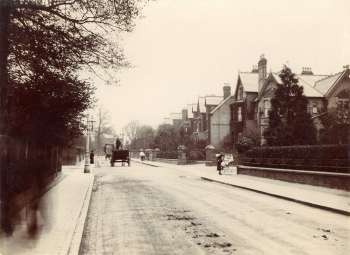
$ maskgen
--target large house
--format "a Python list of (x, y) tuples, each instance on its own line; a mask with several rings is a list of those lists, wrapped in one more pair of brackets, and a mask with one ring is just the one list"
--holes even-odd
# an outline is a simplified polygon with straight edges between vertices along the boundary
[[(240, 72), (238, 75), (236, 90), (234, 96), (235, 100), (231, 105), (231, 131), (233, 135), (233, 143), (237, 144), (242, 137), (247, 137), (251, 138), (261, 145), (265, 145), (264, 131), (268, 125), (268, 115), (271, 108), (271, 100), (274, 96), (275, 89), (281, 82), (278, 73), (271, 72), (267, 74), (266, 69), (267, 59), (261, 55), (257, 68), (253, 68), (252, 72)], [(314, 74), (310, 68), (303, 68), (302, 72), (296, 75), (298, 79), (299, 85), (303, 86), (304, 93), (308, 100), (308, 110), (314, 121), (317, 130), (320, 131), (323, 127), (319, 118), (328, 112), (335, 112), (348, 123), (349, 119), (350, 81), (350, 73), (349, 68), (347, 65), (342, 72), (331, 75), (320, 75)]]
[(266, 59), (263, 57), (259, 60), (258, 67), (254, 66), (252, 72), (239, 72), (234, 96), (234, 101), (231, 105), (231, 121), (230, 119), (232, 138), (233, 144), (237, 144), (242, 137), (245, 136), (257, 139), (258, 129), (257, 129), (256, 106), (256, 100), (258, 96), (259, 88), (266, 76)]

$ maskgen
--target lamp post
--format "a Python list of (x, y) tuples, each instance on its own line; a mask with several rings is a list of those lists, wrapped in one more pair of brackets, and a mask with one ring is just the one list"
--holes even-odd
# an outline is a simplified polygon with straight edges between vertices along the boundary
[(85, 162), (84, 169), (84, 173), (90, 173), (90, 138), (90, 131), (93, 131), (93, 123), (94, 121), (90, 119), (90, 117), (88, 114), (87, 119), (87, 124), (86, 133), (87, 131), (86, 143)]

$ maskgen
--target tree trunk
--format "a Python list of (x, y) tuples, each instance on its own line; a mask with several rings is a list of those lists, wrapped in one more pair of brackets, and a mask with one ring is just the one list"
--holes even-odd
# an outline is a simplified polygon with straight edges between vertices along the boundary
[(7, 233), (12, 233), (12, 227), (8, 212), (9, 212), (9, 198), (8, 185), (7, 181), (8, 177), (9, 157), (8, 152), (9, 148), (8, 125), (8, 91), (9, 87), (8, 78), (8, 60), (9, 49), (8, 34), (9, 34), (8, 30), (10, 19), (10, 11), (7, 1), (1, 1), (0, 4), (0, 148), (0, 204), (0, 218), (1, 228)]
[(8, 31), (10, 19), (10, 10), (8, 6), (5, 6), (4, 2), (1, 4), (0, 2), (0, 136), (8, 133), (8, 94), (9, 89), (8, 74), (8, 66), (9, 44), (8, 39), (9, 35), (9, 31)]

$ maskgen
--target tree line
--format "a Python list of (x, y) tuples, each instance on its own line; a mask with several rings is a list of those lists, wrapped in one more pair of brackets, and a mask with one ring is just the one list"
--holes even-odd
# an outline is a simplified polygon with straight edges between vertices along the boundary
[(191, 128), (187, 128), (170, 124), (160, 124), (157, 128), (153, 128), (152, 126), (140, 124), (139, 122), (135, 121), (131, 121), (123, 128), (123, 132), (127, 142), (126, 146), (130, 149), (134, 149), (137, 150), (142, 149), (157, 148), (163, 151), (176, 151), (179, 145), (185, 145), (189, 149), (204, 149), (207, 144), (205, 140), (196, 141), (192, 135), (192, 131)]

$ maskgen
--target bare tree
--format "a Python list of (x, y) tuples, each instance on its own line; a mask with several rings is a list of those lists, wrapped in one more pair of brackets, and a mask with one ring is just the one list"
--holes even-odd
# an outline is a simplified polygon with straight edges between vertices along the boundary
[(128, 145), (129, 144), (132, 144), (137, 138), (137, 136), (140, 125), (138, 121), (133, 120), (123, 127), (123, 132), (127, 140)]
[(103, 136), (105, 135), (109, 135), (114, 136), (116, 135), (115, 131), (111, 125), (110, 121), (111, 121), (109, 113), (106, 109), (105, 109), (101, 107), (98, 109), (96, 123), (96, 131), (95, 135), (96, 139), (96, 148), (98, 151), (102, 151)]

